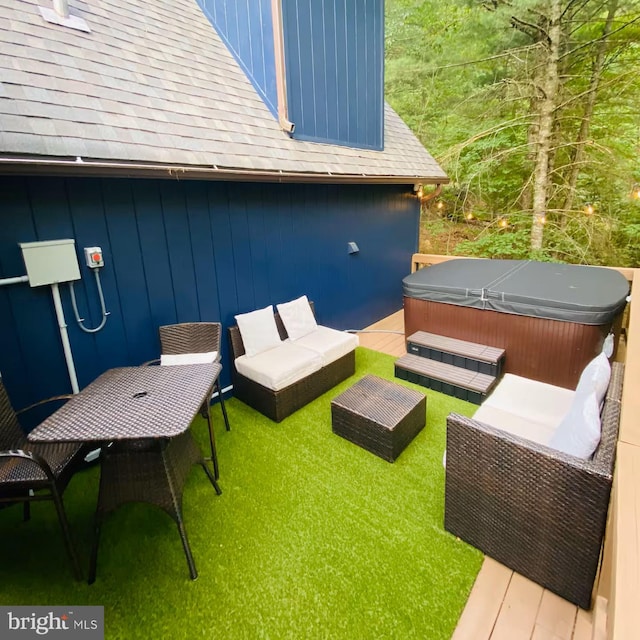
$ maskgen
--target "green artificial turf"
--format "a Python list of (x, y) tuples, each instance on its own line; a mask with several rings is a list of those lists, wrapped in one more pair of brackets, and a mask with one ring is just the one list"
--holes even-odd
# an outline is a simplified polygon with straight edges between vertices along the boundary
[[(0, 605), (104, 605), (106, 638), (335, 639), (397, 638), (444, 639), (451, 636), (482, 561), (482, 554), (443, 530), (445, 419), (450, 410), (470, 415), (475, 406), (404, 382), (427, 393), (427, 425), (393, 465), (331, 433), (330, 400), (368, 372), (393, 380), (393, 358), (358, 347), (357, 374), (278, 425), (236, 400), (226, 402), (232, 430), (226, 433), (218, 406), (213, 407), (223, 492), (218, 498), (200, 467), (194, 466), (184, 491), (183, 513), (199, 577), (192, 583), (174, 521), (156, 507), (136, 504), (122, 506), (106, 519), (101, 539), (97, 582), (91, 586), (73, 581), (52, 503), (33, 503), (31, 520), (24, 524), (20, 505), (0, 510)], [(63, 496), (85, 570), (88, 565), (93, 512), (97, 495), (98, 467), (77, 473)], [(206, 451), (206, 424), (199, 417), (192, 428), (196, 437)]]

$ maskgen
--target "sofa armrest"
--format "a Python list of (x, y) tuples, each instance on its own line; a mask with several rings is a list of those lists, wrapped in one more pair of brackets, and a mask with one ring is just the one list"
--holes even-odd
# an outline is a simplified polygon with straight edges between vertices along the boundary
[(605, 526), (613, 471), (591, 460), (582, 460), (456, 414), (451, 414), (447, 420), (447, 450), (445, 508), (445, 529), (507, 566), (580, 606), (589, 609), (593, 582), (599, 559), (600, 548)]

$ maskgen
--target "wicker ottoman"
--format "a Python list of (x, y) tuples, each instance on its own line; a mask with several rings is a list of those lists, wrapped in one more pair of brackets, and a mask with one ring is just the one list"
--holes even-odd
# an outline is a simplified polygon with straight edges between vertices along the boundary
[(349, 389), (332, 400), (331, 407), (333, 432), (390, 462), (394, 461), (423, 427), (426, 421), (426, 398), (424, 394), (373, 375), (367, 375)]

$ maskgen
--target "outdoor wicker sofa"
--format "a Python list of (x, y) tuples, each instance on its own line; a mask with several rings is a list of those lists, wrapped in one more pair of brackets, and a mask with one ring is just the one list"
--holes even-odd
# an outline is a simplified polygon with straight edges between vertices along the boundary
[[(235, 360), (246, 353), (239, 326), (231, 326), (229, 330), (232, 360), (231, 372), (234, 396), (274, 421), (279, 422), (355, 373), (355, 347), (347, 353), (326, 364), (316, 371), (282, 389), (275, 391), (239, 373), (235, 365)], [(278, 331), (282, 340), (287, 340), (288, 334), (278, 312), (274, 313)], [(309, 302), (311, 309), (315, 315), (314, 303)]]
[(445, 510), (445, 528), (452, 533), (508, 567), (584, 609), (591, 607), (593, 585), (599, 562), (609, 503), (618, 434), (624, 365), (614, 362), (601, 414), (601, 440), (590, 459), (582, 459), (454, 413), (447, 417), (447, 435)]

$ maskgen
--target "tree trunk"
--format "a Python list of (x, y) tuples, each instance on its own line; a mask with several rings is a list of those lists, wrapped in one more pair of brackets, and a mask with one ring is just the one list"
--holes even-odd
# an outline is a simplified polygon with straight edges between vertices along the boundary
[(593, 62), (590, 82), (580, 127), (571, 158), (570, 172), (567, 181), (567, 192), (563, 208), (565, 212), (572, 211), (574, 204), (576, 187), (584, 154), (584, 147), (588, 140), (591, 120), (596, 102), (598, 90), (604, 65), (608, 37), (611, 32), (613, 23), (618, 7), (618, 0), (609, 0), (607, 16), (603, 31), (603, 35), (597, 45), (595, 58)]
[(542, 249), (543, 237), (543, 227), (546, 219), (547, 199), (549, 188), (549, 175), (551, 143), (556, 108), (558, 104), (560, 83), (559, 70), (559, 56), (560, 58), (562, 4), (561, 0), (551, 0), (548, 29), (548, 38), (546, 43), (543, 78), (539, 87), (542, 95), (540, 100), (539, 125), (535, 141), (536, 145), (536, 156), (533, 183), (533, 200), (531, 241), (530, 246), (533, 251)]

